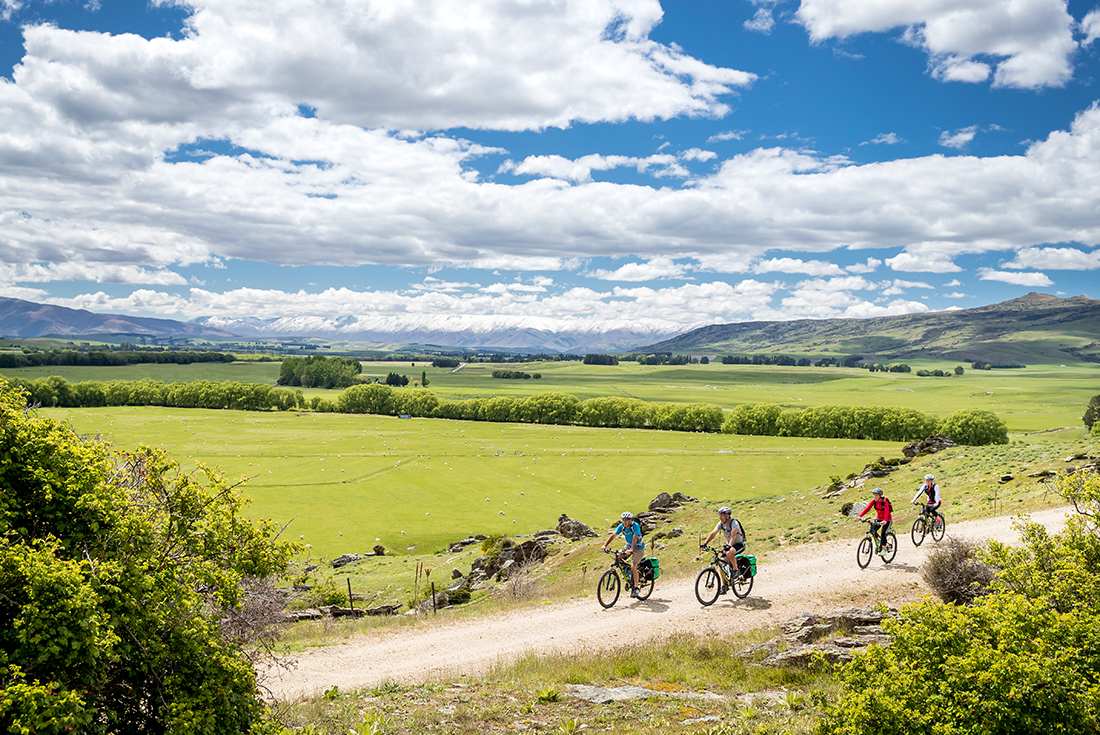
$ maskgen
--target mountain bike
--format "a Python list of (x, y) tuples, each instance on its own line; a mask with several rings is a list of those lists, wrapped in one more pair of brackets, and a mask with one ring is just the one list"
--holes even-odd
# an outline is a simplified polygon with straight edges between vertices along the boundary
[(938, 542), (944, 537), (946, 523), (944, 518), (937, 510), (931, 510), (927, 504), (923, 504), (921, 513), (913, 523), (911, 531), (911, 540), (915, 546), (921, 546), (927, 534), (931, 534), (933, 539)]
[[(732, 587), (733, 594), (739, 598), (745, 598), (751, 591), (754, 578), (755, 556), (740, 554), (736, 555), (739, 569), (734, 570), (724, 556), (722, 548), (702, 547), (713, 554), (713, 559), (710, 565), (703, 569), (698, 576), (695, 585), (695, 593), (698, 600), (703, 606), (708, 606), (717, 601), (718, 597)], [(730, 586), (723, 580), (732, 580)]]
[[(600, 578), (597, 590), (597, 597), (600, 605), (604, 608), (609, 608), (615, 605), (618, 600), (623, 586), (632, 587), (633, 583), (632, 572), (629, 557), (622, 559), (618, 553), (606, 549), (606, 553), (613, 554), (611, 566)], [(645, 558), (638, 565), (639, 586), (637, 599), (642, 600), (648, 599), (652, 593), (656, 577), (660, 574), (656, 558)]]
[[(867, 519), (859, 519), (868, 525), (866, 534), (857, 547), (857, 562), (860, 568), (866, 568), (870, 564), (872, 556), (881, 551), (880, 543), (877, 532), (877, 520)], [(884, 563), (888, 564), (892, 562), (896, 555), (898, 543), (893, 529), (886, 532), (886, 541), (885, 554), (881, 554)]]

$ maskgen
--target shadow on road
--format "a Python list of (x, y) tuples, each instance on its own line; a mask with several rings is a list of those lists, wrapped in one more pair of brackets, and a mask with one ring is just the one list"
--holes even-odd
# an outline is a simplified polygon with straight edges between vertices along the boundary
[(766, 610), (771, 608), (773, 604), (768, 598), (753, 597), (751, 596), (743, 599), (735, 599), (727, 600), (733, 604), (729, 605), (736, 608), (742, 608), (752, 610)]
[(651, 598), (642, 602), (641, 600), (632, 601), (631, 608), (654, 613), (660, 613), (668, 611), (669, 607), (668, 600), (664, 600), (659, 598)]

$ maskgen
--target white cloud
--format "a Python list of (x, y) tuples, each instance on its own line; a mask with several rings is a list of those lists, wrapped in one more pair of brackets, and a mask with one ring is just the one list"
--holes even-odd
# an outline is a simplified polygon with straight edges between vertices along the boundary
[(666, 278), (682, 277), (687, 271), (687, 267), (682, 264), (675, 263), (671, 258), (659, 257), (644, 263), (628, 263), (613, 271), (601, 269), (591, 272), (589, 276), (602, 280), (608, 280), (638, 282)]
[(952, 299), (966, 298), (970, 298), (970, 295), (965, 293), (959, 292), (952, 292), (950, 293), (943, 294), (943, 298)]
[(1100, 37), (1100, 7), (1090, 11), (1085, 15), (1080, 24), (1080, 30), (1085, 36), (1082, 42), (1082, 46), (1088, 46)]
[(815, 43), (831, 39), (843, 39), (863, 33), (882, 33), (902, 28), (904, 41), (920, 48), (928, 55), (930, 69), (934, 77), (944, 80), (978, 82), (993, 76), (993, 85), (1031, 89), (1063, 85), (1073, 76), (1071, 58), (1076, 48), (1072, 32), (1075, 22), (1069, 14), (1064, 0), (950, 0), (877, 0), (873, 2), (853, 2), (849, 0), (803, 0), (795, 15)]
[(879, 145), (883, 144), (888, 145), (894, 145), (906, 142), (894, 132), (880, 134), (869, 141), (865, 141), (860, 143), (861, 146), (868, 145)]
[(895, 279), (881, 292), (883, 296), (891, 296), (903, 294), (906, 289), (918, 288), (929, 289), (935, 288), (926, 282), (916, 281), (908, 281), (899, 279)]
[(1026, 248), (1020, 251), (1012, 261), (1004, 264), (1004, 268), (1019, 269), (1070, 270), (1076, 271), (1100, 269), (1100, 250), (1085, 252), (1079, 249), (1073, 248), (1041, 247), (1037, 248)]
[(958, 287), (963, 283), (957, 279), (953, 279), (942, 285), (945, 287), (950, 288)]
[(606, 171), (618, 168), (633, 168), (641, 174), (647, 174), (660, 178), (671, 177), (686, 178), (691, 174), (680, 161), (706, 161), (718, 158), (715, 152), (692, 148), (677, 154), (657, 154), (645, 157), (588, 155), (575, 159), (568, 159), (559, 155), (531, 156), (519, 162), (508, 160), (500, 165), (497, 172), (519, 175), (541, 176), (581, 183), (591, 182), (593, 171)]
[(965, 148), (973, 139), (977, 131), (977, 126), (969, 126), (953, 132), (947, 131), (943, 131), (939, 138), (939, 144), (945, 147), (957, 149)]
[(833, 263), (819, 260), (804, 261), (799, 259), (785, 257), (783, 258), (774, 258), (760, 261), (753, 265), (752, 272), (757, 273), (780, 272), (785, 273), (799, 273), (818, 276), (833, 275), (841, 275), (844, 271), (837, 265)]
[(775, 24), (775, 20), (772, 13), (772, 9), (768, 7), (762, 7), (757, 9), (753, 17), (749, 20), (744, 22), (743, 26), (747, 29), (751, 31), (759, 32), (766, 35), (771, 33)]
[(844, 270), (850, 273), (856, 273), (860, 274), (873, 272), (879, 268), (882, 264), (884, 262), (876, 258), (869, 258), (863, 263), (857, 263), (846, 266)]
[(913, 252), (907, 251), (885, 260), (886, 265), (895, 271), (914, 272), (944, 273), (961, 271), (963, 270), (952, 261), (952, 253), (945, 250), (940, 252), (926, 249)]
[(708, 138), (707, 143), (728, 141), (729, 140), (740, 140), (750, 131), (724, 131), (720, 133), (712, 135)]
[(997, 281), (1021, 286), (1038, 287), (1046, 287), (1054, 284), (1045, 274), (1037, 272), (1014, 272), (1000, 271), (990, 268), (983, 267), (978, 269), (979, 280)]
[(134, 265), (118, 265), (106, 263), (65, 262), (67, 263), (38, 263), (18, 265), (0, 264), (0, 284), (17, 283), (42, 283), (62, 281), (87, 281), (99, 283), (163, 285), (187, 285), (187, 279), (171, 270), (163, 269), (149, 269)]

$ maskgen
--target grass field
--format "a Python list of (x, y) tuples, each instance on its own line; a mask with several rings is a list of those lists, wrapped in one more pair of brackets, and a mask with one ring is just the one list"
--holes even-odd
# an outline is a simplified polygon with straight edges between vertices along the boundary
[(897, 456), (900, 443), (762, 437), (409, 419), (331, 414), (288, 414), (122, 407), (105, 409), (49, 409), (45, 414), (69, 422), (79, 433), (101, 435), (124, 449), (142, 443), (163, 448), (187, 467), (199, 462), (218, 467), (230, 477), (248, 477), (245, 493), (254, 499), (250, 514), (292, 524), (287, 533), (312, 545), (313, 553), (331, 558), (342, 553), (369, 551), (377, 542), (397, 553), (430, 553), (472, 533), (527, 533), (556, 526), (562, 512), (603, 532), (625, 508), (639, 513), (660, 491), (681, 492), (708, 502), (762, 498), (829, 483), (830, 475), (848, 475), (879, 455)]
[[(600, 396), (628, 396), (656, 402), (706, 402), (728, 409), (742, 403), (770, 402), (793, 407), (860, 404), (905, 407), (943, 416), (965, 407), (991, 410), (1005, 420), (1011, 433), (1079, 425), (1089, 399), (1100, 392), (1100, 364), (1038, 365), (1022, 369), (983, 371), (967, 370), (963, 376), (946, 378), (919, 377), (914, 374), (870, 373), (861, 369), (724, 365), (652, 366), (624, 363), (617, 366), (592, 366), (574, 362), (549, 362), (506, 365), (479, 363), (454, 371), (422, 363), (364, 362), (363, 375), (383, 379), (391, 370), (417, 380), (426, 372), (431, 390), (444, 400), (528, 395), (549, 390), (573, 394), (582, 399)], [(2, 370), (0, 374), (28, 378), (58, 374), (70, 381), (153, 378), (167, 382), (178, 380), (234, 380), (275, 384), (280, 363), (238, 363), (227, 364), (143, 365), (114, 368), (31, 368)], [(507, 380), (491, 378), (492, 370), (503, 368), (542, 374), (539, 380)], [(951, 370), (956, 363), (913, 361), (911, 367)], [(306, 389), (306, 397), (318, 395), (335, 400), (338, 390)]]

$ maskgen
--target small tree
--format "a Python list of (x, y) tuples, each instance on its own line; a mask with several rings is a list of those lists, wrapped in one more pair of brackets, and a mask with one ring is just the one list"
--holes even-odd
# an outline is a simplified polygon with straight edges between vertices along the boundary
[(1100, 395), (1096, 395), (1091, 398), (1082, 419), (1085, 426), (1091, 431), (1097, 420), (1100, 420)]

